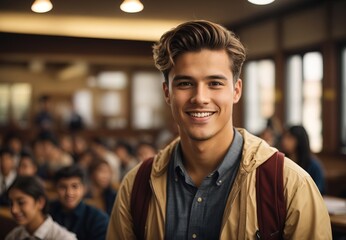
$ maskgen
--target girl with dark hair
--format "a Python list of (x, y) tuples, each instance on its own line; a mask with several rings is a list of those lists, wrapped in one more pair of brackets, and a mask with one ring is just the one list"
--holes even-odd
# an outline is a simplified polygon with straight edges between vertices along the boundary
[(112, 186), (112, 170), (110, 166), (107, 161), (99, 159), (93, 161), (89, 168), (88, 174), (90, 179), (90, 184), (89, 191), (86, 196), (86, 202), (87, 202), (107, 213), (110, 217), (116, 196), (116, 192)]
[(44, 188), (40, 181), (37, 177), (27, 176), (19, 176), (8, 189), (8, 194), (10, 202), (10, 208), (12, 216), (19, 226), (15, 228), (6, 236), (5, 240), (39, 239), (52, 240), (61, 240), (59, 239), (73, 240), (77, 239), (75, 235), (64, 228), (52, 220), (52, 219), (47, 213), (47, 205), (48, 201), (44, 191)]
[(310, 148), (310, 144), (308, 134), (303, 126), (297, 125), (299, 126), (293, 126), (289, 127), (283, 135), (282, 140), (282, 150), (288, 157), (294, 161), (310, 174), (310, 175), (323, 195), (325, 192), (325, 181), (324, 177), (323, 168), (317, 157), (313, 155)]

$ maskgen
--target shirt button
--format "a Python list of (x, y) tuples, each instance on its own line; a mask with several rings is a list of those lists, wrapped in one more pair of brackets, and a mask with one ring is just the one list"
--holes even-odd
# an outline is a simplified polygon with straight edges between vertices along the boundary
[(216, 184), (219, 186), (222, 184), (222, 180), (219, 180), (219, 182), (218, 180)]
[(192, 238), (195, 239), (197, 238), (197, 235), (196, 234), (192, 234)]
[(198, 197), (197, 201), (200, 203), (204, 200), (200, 197)]

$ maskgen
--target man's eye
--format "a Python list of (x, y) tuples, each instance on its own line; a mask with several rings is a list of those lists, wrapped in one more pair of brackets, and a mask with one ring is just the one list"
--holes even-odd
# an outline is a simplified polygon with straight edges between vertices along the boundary
[(190, 86), (193, 85), (189, 82), (180, 82), (176, 85), (182, 87)]
[(216, 82), (212, 82), (211, 81), (210, 86), (221, 86), (225, 85), (221, 82), (215, 81)]

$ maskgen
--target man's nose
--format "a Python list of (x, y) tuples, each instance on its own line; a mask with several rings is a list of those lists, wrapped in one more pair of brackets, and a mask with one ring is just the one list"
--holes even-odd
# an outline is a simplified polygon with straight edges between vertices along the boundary
[(191, 99), (191, 103), (198, 104), (205, 104), (209, 102), (210, 101), (210, 97), (209, 95), (210, 93), (208, 87), (204, 85), (197, 85), (194, 90), (193, 93), (193, 95)]

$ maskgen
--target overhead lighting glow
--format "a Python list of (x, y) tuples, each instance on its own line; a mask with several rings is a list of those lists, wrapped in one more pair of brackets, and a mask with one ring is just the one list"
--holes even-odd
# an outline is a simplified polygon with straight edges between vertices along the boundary
[(40, 13), (44, 13), (50, 11), (53, 7), (52, 2), (51, 4), (50, 0), (36, 0), (31, 7), (31, 9), (33, 12)]
[(134, 13), (142, 11), (144, 7), (142, 3), (138, 0), (124, 0), (122, 4), (120, 5), (120, 9), (125, 12), (132, 13)]
[(266, 5), (271, 3), (275, 1), (276, 0), (248, 0), (249, 2), (257, 5)]

